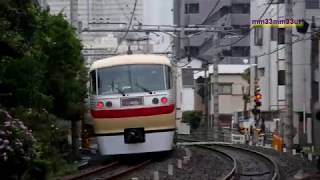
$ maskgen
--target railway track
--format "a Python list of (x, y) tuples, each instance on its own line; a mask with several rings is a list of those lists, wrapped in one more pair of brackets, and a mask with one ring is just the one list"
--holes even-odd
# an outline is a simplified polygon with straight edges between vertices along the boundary
[(101, 166), (88, 170), (83, 171), (76, 175), (72, 176), (68, 176), (61, 179), (62, 180), (107, 180), (116, 179), (124, 176), (131, 172), (147, 165), (153, 161), (149, 159), (144, 161), (136, 163), (137, 164), (131, 165), (123, 164), (116, 161), (103, 166)]
[[(266, 155), (255, 151), (240, 147), (235, 147), (228, 144), (211, 144), (205, 145), (195, 141), (195, 147), (207, 149), (222, 154), (232, 163), (233, 167), (229, 172), (226, 172), (224, 177), (220, 177), (219, 179), (238, 179), (245, 180), (249, 179), (266, 180), (280, 180), (280, 170), (278, 164), (272, 159)], [(193, 140), (187, 139), (179, 139), (181, 140), (189, 142)], [(193, 145), (190, 142), (189, 145)]]

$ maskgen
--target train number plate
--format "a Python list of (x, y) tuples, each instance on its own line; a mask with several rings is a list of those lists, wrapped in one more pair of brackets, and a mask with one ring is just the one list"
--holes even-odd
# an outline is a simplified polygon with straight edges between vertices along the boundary
[(130, 106), (143, 105), (143, 101), (142, 97), (135, 97), (131, 98), (122, 98), (121, 101), (121, 106)]

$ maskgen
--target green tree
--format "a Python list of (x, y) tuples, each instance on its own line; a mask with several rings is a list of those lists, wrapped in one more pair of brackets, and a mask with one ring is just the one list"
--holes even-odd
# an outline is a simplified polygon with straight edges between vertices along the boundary
[(197, 129), (200, 125), (202, 114), (202, 112), (200, 111), (186, 111), (184, 112), (183, 113), (182, 122), (187, 123), (189, 124), (192, 129)]
[[(83, 100), (86, 94), (87, 73), (84, 64), (84, 60), (81, 54), (81, 43), (76, 34), (75, 30), (64, 18), (61, 14), (54, 16), (49, 14), (47, 10), (43, 11), (36, 7), (32, 0), (13, 0), (9, 1), (0, 1), (0, 87), (9, 87), (10, 91), (13, 95), (10, 97), (0, 97), (0, 102), (7, 107), (12, 107), (23, 106), (26, 108), (45, 109), (61, 118), (76, 122), (80, 120), (84, 111)], [(72, 149), (77, 150), (78, 146)]]

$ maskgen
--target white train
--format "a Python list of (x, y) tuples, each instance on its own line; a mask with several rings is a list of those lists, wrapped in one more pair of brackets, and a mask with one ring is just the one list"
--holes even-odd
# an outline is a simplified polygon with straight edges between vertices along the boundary
[(90, 107), (93, 124), (98, 143), (100, 154), (105, 155), (128, 154), (136, 153), (168, 151), (173, 149), (173, 140), (176, 127), (175, 116), (176, 116), (175, 107), (175, 86), (173, 76), (173, 67), (169, 59), (165, 56), (151, 55), (121, 55), (103, 59), (94, 62), (90, 68)]

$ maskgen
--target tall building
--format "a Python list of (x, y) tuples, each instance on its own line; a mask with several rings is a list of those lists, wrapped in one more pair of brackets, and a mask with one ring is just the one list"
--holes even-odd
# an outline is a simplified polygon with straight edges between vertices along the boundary
[(229, 64), (242, 64), (244, 58), (247, 58), (250, 54), (250, 48), (249, 43), (250, 35), (249, 37), (248, 32), (250, 21), (250, 0), (185, 0), (183, 1), (179, 0), (175, 2), (175, 24), (183, 26), (190, 25), (207, 25), (226, 26), (230, 26), (234, 28), (234, 33), (227, 33), (223, 32), (217, 33), (202, 33), (189, 38), (185, 38), (189, 35), (198, 32), (187, 32), (181, 33), (180, 46), (180, 58), (189, 54), (193, 56), (200, 57), (209, 61), (211, 61), (216, 54), (222, 54), (224, 57), (220, 63)]
[[(262, 116), (266, 120), (280, 120), (279, 129), (282, 134), (284, 127), (283, 123), (285, 112), (287, 108), (286, 103), (286, 74), (285, 38), (285, 27), (281, 25), (274, 27), (267, 26), (265, 27), (255, 27), (251, 32), (251, 62), (254, 62), (253, 58), (257, 55), (259, 85), (260, 85), (262, 96)], [(314, 64), (310, 61), (312, 56), (310, 35), (311, 29), (309, 25), (308, 33), (304, 34), (297, 32), (295, 27), (292, 28), (293, 34), (292, 38), (293, 44), (292, 57), (293, 67), (292, 78), (293, 90), (293, 109), (294, 113), (293, 118), (295, 130), (294, 143), (314, 143), (319, 145), (320, 142), (315, 142), (315, 133), (317, 132), (312, 130), (314, 125), (314, 119), (311, 115), (313, 106), (311, 100), (315, 98), (314, 87), (319, 85), (313, 85), (317, 81), (311, 82), (313, 71), (311, 71)], [(251, 22), (257, 21), (262, 16), (261, 20), (270, 19), (279, 21), (285, 19), (285, 7), (284, 0), (260, 0), (258, 1), (251, 1)], [(319, 0), (308, 0), (304, 1), (294, 1), (293, 6), (293, 20), (305, 19), (310, 25), (312, 16), (319, 17)]]
[[(153, 3), (143, 0), (96, 0), (92, 1), (86, 0), (38, 0), (42, 7), (49, 7), (50, 13), (55, 14), (62, 13), (69, 22), (71, 22), (71, 1), (74, 5), (74, 9), (78, 12), (76, 18), (78, 22), (78, 27), (82, 29), (90, 28), (88, 29), (127, 28), (132, 17), (131, 25), (136, 25), (144, 22), (144, 18), (149, 17), (155, 17), (162, 16), (151, 11), (145, 11), (144, 8), (148, 8)], [(153, 48), (162, 51), (170, 46), (170, 38), (162, 35), (153, 36), (154, 34), (150, 35), (149, 43), (147, 40), (149, 35), (142, 33), (128, 33), (124, 39), (123, 39), (125, 32), (80, 32), (80, 36), (85, 50), (84, 53), (87, 58), (87, 64), (90, 65), (94, 60), (109, 56), (113, 54), (118, 46), (119, 46), (117, 53), (126, 53), (129, 45), (134, 53), (145, 53), (148, 51), (153, 52)], [(113, 47), (112, 49), (105, 39), (111, 39)], [(171, 0), (167, 0), (167, 2), (162, 4), (169, 5)], [(157, 22), (152, 23), (152, 19), (147, 22), (153, 24), (157, 24)], [(144, 14), (147, 12), (152, 14)], [(116, 38), (116, 42), (114, 42), (114, 38)], [(132, 15), (134, 10), (134, 15)]]

